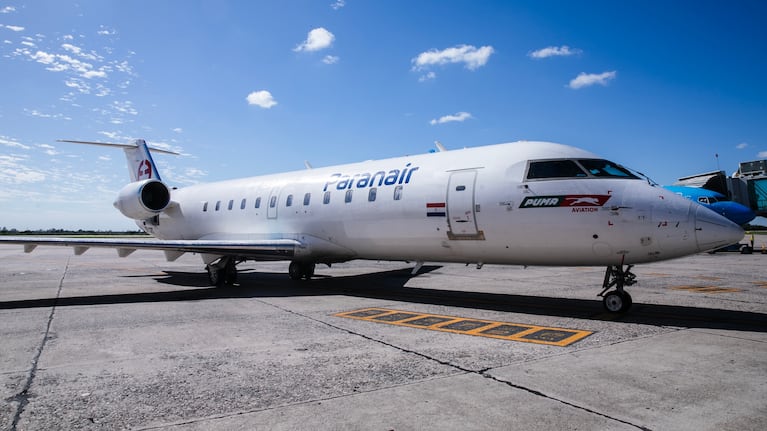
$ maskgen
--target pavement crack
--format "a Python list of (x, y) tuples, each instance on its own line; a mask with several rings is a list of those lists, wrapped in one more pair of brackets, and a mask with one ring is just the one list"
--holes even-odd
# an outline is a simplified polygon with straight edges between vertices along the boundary
[(441, 359), (378, 339), (333, 324), (262, 300), (258, 301), (278, 309), (285, 312), (322, 324), (337, 330), (345, 332), (382, 345), (396, 349), (402, 352), (412, 354), (431, 361), (450, 367), (467, 374), (474, 374), (494, 381), (545, 399), (563, 404), (570, 407), (611, 420), (631, 426), (643, 431), (653, 431), (649, 428), (626, 421), (595, 410), (560, 399), (537, 390), (520, 385), (501, 379), (490, 374), (492, 368), (488, 368), (477, 370), (470, 369)]
[(576, 409), (580, 410), (618, 422), (631, 426), (644, 431), (653, 431), (646, 427), (632, 423), (628, 421), (617, 418), (580, 405), (575, 404), (546, 394), (540, 391), (510, 382), (496, 377), (485, 372), (481, 374), (484, 377), (511, 387), (520, 390), (527, 392), (533, 395), (557, 402)]
[(21, 391), (15, 395), (6, 400), (16, 404), (16, 409), (13, 415), (10, 431), (16, 431), (22, 415), (29, 402), (29, 391), (35, 379), (38, 368), (38, 363), (47, 342), (52, 324), (56, 308), (62, 289), (64, 280), (68, 272), (69, 258), (68, 258), (62, 275), (59, 281), (56, 296), (47, 319), (46, 326), (43, 337), (34, 355), (30, 369)]

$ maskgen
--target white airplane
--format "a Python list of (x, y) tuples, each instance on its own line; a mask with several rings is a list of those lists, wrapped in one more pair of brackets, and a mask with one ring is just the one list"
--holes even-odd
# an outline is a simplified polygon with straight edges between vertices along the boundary
[(155, 239), (92, 239), (0, 237), (0, 242), (24, 244), (25, 253), (40, 245), (72, 246), (78, 256), (91, 247), (114, 247), (122, 258), (139, 249), (162, 249), (169, 262), (188, 252), (201, 254), (211, 285), (233, 284), (237, 277), (236, 265), (244, 261), (291, 260), (288, 272), (292, 279), (310, 279), (317, 263), (329, 264), (357, 259), (415, 261), (414, 275), (425, 261), (494, 264), (607, 267), (601, 294), (605, 308), (611, 312), (626, 312), (633, 302), (624, 287), (635, 283), (632, 265), (669, 259), (702, 252), (737, 242), (745, 235), (741, 228), (720, 215), (637, 176), (624, 167), (578, 148), (546, 142), (519, 142), (448, 151), (313, 169), (307, 164), (306, 170), (175, 188), (163, 182), (143, 139), (128, 145), (67, 141), (124, 148), (132, 181), (122, 189), (113, 205)]

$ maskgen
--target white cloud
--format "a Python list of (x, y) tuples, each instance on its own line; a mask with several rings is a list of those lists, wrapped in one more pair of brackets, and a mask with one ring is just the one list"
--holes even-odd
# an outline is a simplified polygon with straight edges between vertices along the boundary
[(607, 85), (609, 81), (615, 79), (617, 72), (615, 71), (611, 71), (598, 74), (591, 74), (581, 73), (568, 84), (569, 88), (574, 89), (578, 89), (598, 84), (603, 86)]
[(132, 101), (126, 101), (122, 102), (118, 101), (114, 101), (111, 106), (117, 111), (124, 114), (138, 115), (138, 111), (133, 107)]
[(413, 66), (413, 70), (422, 70), (434, 65), (440, 65), (456, 63), (464, 63), (465, 67), (470, 70), (474, 70), (485, 65), (494, 51), (493, 46), (483, 46), (479, 48), (469, 45), (458, 45), (440, 51), (435, 49), (420, 53), (416, 58), (412, 59)]
[(28, 160), (24, 157), (15, 155), (0, 155), (0, 184), (12, 184), (35, 183), (43, 181), (46, 177), (44, 172), (27, 167), (24, 162)]
[(761, 159), (763, 158), (767, 158), (767, 151), (762, 151), (757, 154), (757, 157)]
[(331, 4), (331, 7), (335, 10), (337, 10), (344, 7), (345, 5), (345, 0), (336, 0), (335, 2)]
[(17, 32), (23, 31), (25, 28), (25, 27), (9, 25), (5, 25), (5, 29), (6, 28), (12, 31)]
[[(57, 72), (68, 71), (72, 71), (82, 77), (87, 79), (98, 78), (107, 78), (106, 68), (104, 67), (94, 70), (93, 65), (89, 63), (81, 61), (66, 54), (53, 54), (39, 50), (33, 53), (21, 51), (20, 53), (26, 55), (36, 62), (47, 65), (47, 70)], [(64, 44), (66, 50), (74, 49), (79, 53), (78, 48), (68, 44)], [(90, 54), (85, 54), (84, 57), (98, 59), (98, 58)]]
[(181, 128), (176, 128), (172, 129), (173, 132), (178, 133), (182, 133), (183, 131), (183, 129)]
[(97, 33), (99, 35), (114, 35), (117, 33), (116, 30), (112, 29), (110, 29), (102, 25), (101, 24), (100, 29)]
[(748, 143), (744, 142), (739, 144), (735, 147), (738, 149), (744, 149), (748, 147)]
[(432, 80), (436, 78), (436, 76), (435, 72), (431, 71), (430, 71), (425, 74), (419, 77), (419, 82), (424, 82), (430, 80)]
[(5, 136), (0, 136), (0, 145), (3, 145), (14, 148), (18, 148), (22, 149), (27, 150), (31, 149), (31, 147), (20, 143), (9, 137)]
[[(6, 6), (0, 9), (0, 13), (6, 14), (9, 13), (16, 11), (16, 8), (13, 6)], [(343, 1), (340, 2), (343, 3)]]
[(443, 116), (438, 119), (433, 119), (429, 122), (432, 125), (442, 124), (450, 122), (462, 122), (468, 119), (473, 118), (471, 114), (467, 112), (459, 112), (452, 115), (447, 115)]
[(545, 48), (534, 51), (528, 54), (532, 58), (537, 59), (541, 59), (556, 56), (570, 56), (582, 53), (581, 49), (572, 49), (568, 46), (564, 45), (558, 47), (554, 46), (550, 46)]
[(24, 113), (25, 112), (32, 116), (42, 118), (62, 119), (65, 120), (72, 120), (72, 118), (60, 113), (52, 114), (47, 114), (35, 109), (30, 110), (28, 109), (24, 109)]
[(263, 108), (268, 109), (272, 107), (277, 104), (272, 95), (269, 91), (263, 90), (255, 91), (250, 93), (246, 98), (249, 105), (255, 105)]
[(326, 64), (334, 64), (338, 62), (339, 61), (339, 57), (337, 56), (328, 55), (324, 57), (322, 61)]
[(310, 30), (306, 40), (294, 48), (294, 51), (298, 52), (303, 51), (318, 51), (330, 47), (336, 37), (329, 31), (324, 28), (320, 27)]

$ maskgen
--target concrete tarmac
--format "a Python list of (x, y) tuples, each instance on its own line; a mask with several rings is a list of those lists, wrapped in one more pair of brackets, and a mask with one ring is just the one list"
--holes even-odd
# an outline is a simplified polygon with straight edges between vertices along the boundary
[[(94, 249), (75, 257), (69, 248), (43, 247), (25, 255), (20, 246), (1, 245), (0, 260), (0, 430), (99, 429), (176, 430), (488, 430), (767, 430), (767, 255), (703, 254), (634, 268), (640, 283), (629, 288), (635, 304), (623, 317), (605, 313), (598, 297), (603, 276), (602, 268), (531, 268), (492, 266), (426, 265), (418, 276), (410, 276), (411, 264), (357, 261), (318, 270), (310, 282), (292, 282), (287, 276), (287, 262), (240, 264), (239, 285), (223, 288), (209, 288), (200, 258), (189, 254), (169, 264), (161, 252), (139, 251), (121, 260), (113, 250)], [(436, 331), (339, 317), (334, 314), (371, 307), (594, 332), (587, 337), (564, 347)]]

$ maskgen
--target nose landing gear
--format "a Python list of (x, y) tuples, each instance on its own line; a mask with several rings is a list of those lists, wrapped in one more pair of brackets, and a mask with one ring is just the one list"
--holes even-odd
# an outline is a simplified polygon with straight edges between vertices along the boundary
[[(606, 310), (613, 313), (622, 313), (628, 311), (632, 304), (632, 299), (628, 292), (624, 291), (624, 286), (629, 286), (636, 283), (636, 275), (630, 271), (633, 265), (627, 265), (624, 271), (622, 263), (621, 265), (612, 265), (607, 267), (603, 284), (603, 290), (598, 296), (603, 296), (603, 304)], [(615, 290), (608, 292), (607, 291), (615, 285)]]

